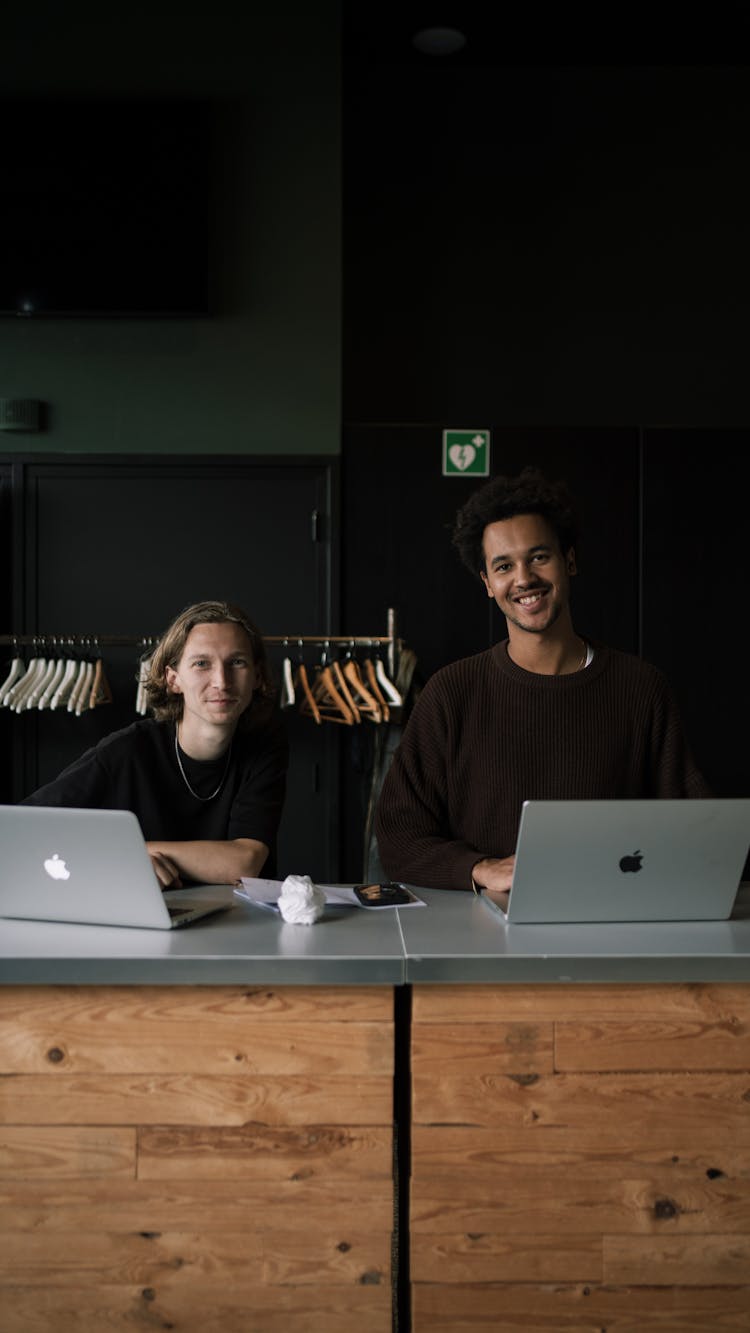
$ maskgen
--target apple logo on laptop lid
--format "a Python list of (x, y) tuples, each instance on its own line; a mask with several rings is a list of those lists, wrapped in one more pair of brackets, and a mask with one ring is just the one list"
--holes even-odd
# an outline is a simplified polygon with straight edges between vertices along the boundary
[(66, 880), (70, 878), (70, 872), (67, 867), (65, 861), (59, 857), (58, 853), (54, 853), (52, 857), (45, 860), (43, 864), (46, 872), (53, 880)]
[(625, 873), (631, 872), (636, 873), (642, 869), (642, 864), (643, 854), (637, 849), (634, 853), (625, 856), (620, 859), (619, 864), (620, 869)]

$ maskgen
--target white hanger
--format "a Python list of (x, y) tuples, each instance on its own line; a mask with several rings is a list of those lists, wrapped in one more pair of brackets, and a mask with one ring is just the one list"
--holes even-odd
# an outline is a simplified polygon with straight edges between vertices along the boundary
[(67, 705), (67, 712), (76, 712), (79, 696), (84, 687), (89, 663), (85, 658), (80, 660), (72, 689), (69, 695)]
[(296, 701), (296, 695), (293, 677), (293, 673), (291, 661), (288, 652), (288, 644), (285, 640), (285, 649), (287, 650), (282, 664), (282, 685), (280, 699), (280, 707), (283, 709), (293, 707)]
[(39, 670), (33, 683), (24, 696), (23, 703), (16, 711), (27, 710), (37, 706), (40, 698), (55, 669), (56, 659), (52, 656), (44, 660), (44, 666)]
[(376, 656), (374, 665), (376, 677), (384, 693), (390, 702), (395, 706), (399, 706), (403, 705), (403, 698), (398, 690), (386, 674), (381, 658)]
[(15, 683), (19, 681), (25, 670), (25, 664), (23, 659), (20, 655), (16, 655), (12, 660), (6, 678), (0, 686), (0, 706), (5, 706), (6, 702), (6, 697)]
[(44, 670), (46, 666), (46, 659), (36, 656), (30, 660), (25, 674), (12, 688), (9, 694), (9, 706), (13, 711), (20, 712), (24, 705), (24, 700), (32, 687), (40, 671)]
[(91, 687), (93, 679), (95, 667), (94, 661), (90, 659), (86, 661), (84, 674), (80, 690), (76, 693), (76, 703), (75, 710), (76, 716), (81, 716), (82, 712), (86, 710), (90, 707), (90, 703)]
[(70, 657), (66, 661), (63, 676), (50, 701), (49, 707), (53, 711), (66, 703), (75, 682), (79, 663), (75, 658)]
[(53, 673), (46, 684), (37, 704), (38, 710), (43, 710), (48, 707), (51, 707), (51, 701), (56, 691), (62, 680), (64, 674), (66, 663), (66, 658), (62, 654), (55, 660)]

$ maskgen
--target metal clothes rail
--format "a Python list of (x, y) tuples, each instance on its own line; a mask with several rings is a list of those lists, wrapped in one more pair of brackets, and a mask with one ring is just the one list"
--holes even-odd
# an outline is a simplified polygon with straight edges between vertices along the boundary
[[(37, 633), (30, 634), (0, 634), (0, 645), (16, 648), (26, 647), (79, 648), (132, 647), (145, 650), (159, 642), (160, 635), (134, 635)], [(394, 608), (387, 608), (387, 634), (358, 635), (321, 633), (312, 635), (306, 634), (262, 635), (265, 645), (274, 645), (292, 648), (313, 644), (323, 649), (330, 645), (337, 645), (353, 647), (386, 646), (389, 675), (394, 675), (396, 668), (396, 652), (398, 644), (396, 636), (396, 614)]]

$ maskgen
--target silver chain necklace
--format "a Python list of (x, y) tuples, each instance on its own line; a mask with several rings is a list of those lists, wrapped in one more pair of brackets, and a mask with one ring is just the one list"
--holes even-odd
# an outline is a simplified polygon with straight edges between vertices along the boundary
[(186, 775), (181, 759), (178, 738), (178, 732), (176, 727), (175, 732), (175, 752), (180, 773), (188, 790), (194, 798), (200, 801), (206, 802), (210, 801), (216, 797), (224, 784), (227, 774), (231, 757), (232, 745), (231, 741), (227, 753), (227, 758), (224, 771), (218, 785), (212, 793), (208, 796), (201, 796), (193, 789)]

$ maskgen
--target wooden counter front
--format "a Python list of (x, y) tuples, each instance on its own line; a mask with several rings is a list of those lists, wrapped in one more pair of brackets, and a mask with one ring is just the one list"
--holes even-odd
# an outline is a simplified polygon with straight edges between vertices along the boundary
[(19, 986), (0, 987), (0, 1327), (3, 1333), (106, 1333), (110, 1330), (169, 1329), (192, 1333), (391, 1333), (393, 993), (391, 987), (143, 986)]
[(412, 1019), (411, 1254), (413, 1333), (712, 1333), (750, 1328), (750, 985), (696, 984), (414, 986)]

